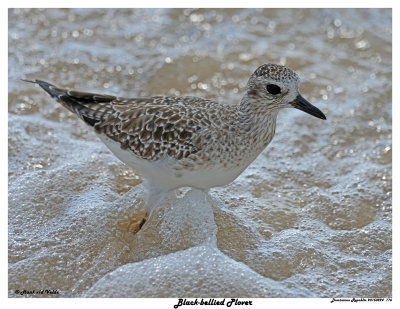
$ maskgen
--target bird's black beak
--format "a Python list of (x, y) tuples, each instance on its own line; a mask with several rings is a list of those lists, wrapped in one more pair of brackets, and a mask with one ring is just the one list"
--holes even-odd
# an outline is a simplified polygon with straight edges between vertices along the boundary
[(314, 106), (305, 99), (299, 94), (298, 95), (295, 100), (289, 102), (293, 107), (305, 112), (316, 117), (321, 119), (326, 120), (326, 117), (318, 108)]

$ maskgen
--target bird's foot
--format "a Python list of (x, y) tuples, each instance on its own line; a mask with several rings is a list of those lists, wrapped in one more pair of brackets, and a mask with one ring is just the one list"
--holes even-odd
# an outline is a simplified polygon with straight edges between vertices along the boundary
[(148, 214), (149, 213), (145, 212), (144, 216), (140, 216), (140, 214), (134, 214), (136, 215), (126, 217), (119, 222), (118, 224), (120, 229), (125, 232), (129, 233), (136, 234), (141, 230), (143, 230), (143, 228), (148, 220)]
[(146, 212), (143, 218), (139, 221), (135, 220), (136, 221), (131, 221), (128, 227), (128, 231), (134, 234), (136, 234), (140, 231), (144, 229), (143, 228), (145, 224), (148, 220), (148, 213)]
[(139, 228), (140, 231), (142, 228), (148, 220), (148, 213), (146, 212), (145, 216), (144, 216), (139, 224), (138, 228)]

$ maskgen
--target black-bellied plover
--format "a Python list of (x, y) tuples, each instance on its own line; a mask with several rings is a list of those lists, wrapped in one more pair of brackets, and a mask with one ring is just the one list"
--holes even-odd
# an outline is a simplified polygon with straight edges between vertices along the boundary
[[(89, 93), (63, 89), (41, 80), (34, 81), (51, 96), (93, 128), (99, 137), (118, 158), (141, 175), (147, 190), (146, 210), (148, 215), (159, 201), (163, 193), (181, 187), (191, 187), (203, 190), (228, 184), (236, 179), (256, 158), (271, 141), (275, 133), (277, 113), (284, 108), (293, 107), (319, 118), (326, 119), (325, 115), (301, 96), (298, 88), (300, 80), (298, 74), (289, 68), (274, 64), (263, 64), (250, 77), (242, 100), (237, 104), (225, 104), (201, 98), (189, 96), (174, 97), (170, 96), (159, 96), (143, 98), (123, 98), (114, 96)], [(145, 222), (145, 216), (139, 227)]]

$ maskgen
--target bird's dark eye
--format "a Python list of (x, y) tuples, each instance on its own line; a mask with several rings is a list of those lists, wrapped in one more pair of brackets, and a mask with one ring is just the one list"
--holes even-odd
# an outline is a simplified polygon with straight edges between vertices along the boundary
[(281, 91), (280, 87), (274, 84), (268, 84), (267, 87), (266, 86), (268, 92), (273, 95), (279, 94)]

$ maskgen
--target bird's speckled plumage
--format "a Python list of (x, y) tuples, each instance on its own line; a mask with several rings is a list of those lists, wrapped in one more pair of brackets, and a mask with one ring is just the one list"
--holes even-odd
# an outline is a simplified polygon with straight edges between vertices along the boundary
[[(275, 133), (277, 112), (286, 107), (296, 107), (324, 120), (325, 116), (301, 97), (298, 91), (299, 78), (296, 72), (286, 67), (273, 64), (265, 64), (257, 69), (249, 79), (245, 94), (239, 104), (223, 104), (210, 100), (189, 96), (175, 97), (163, 96), (127, 99), (114, 96), (88, 93), (63, 89), (39, 80), (34, 81), (64, 106), (76, 114), (94, 129), (101, 139), (121, 160), (141, 173), (147, 186), (152, 193), (168, 191), (183, 186), (189, 186), (202, 189), (225, 185), (233, 181), (260, 153), (271, 141)], [(266, 87), (271, 84), (280, 89), (278, 94), (271, 93)]]

